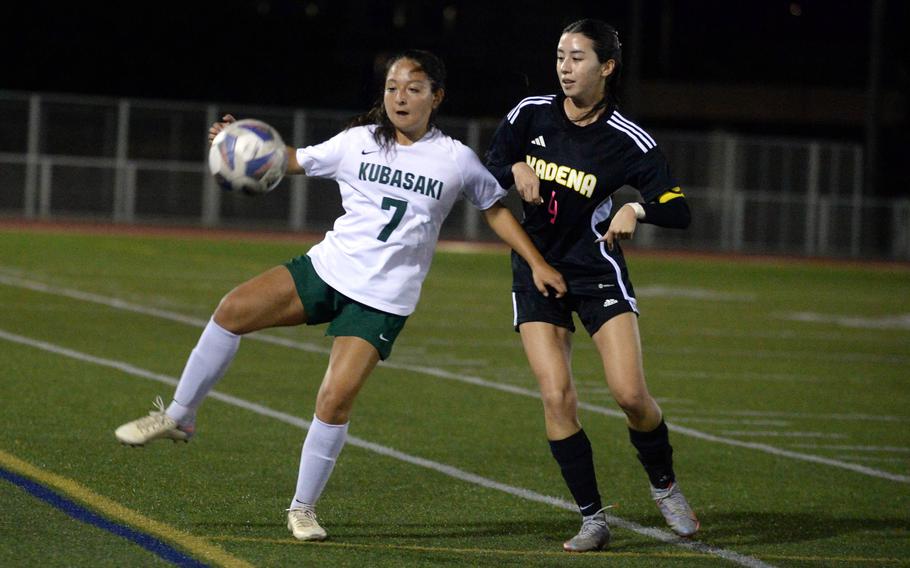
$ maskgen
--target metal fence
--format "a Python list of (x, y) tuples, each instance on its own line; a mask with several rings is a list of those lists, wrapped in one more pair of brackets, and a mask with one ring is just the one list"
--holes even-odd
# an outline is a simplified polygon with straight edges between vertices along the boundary
[[(324, 231), (343, 212), (335, 182), (299, 176), (288, 177), (267, 197), (252, 198), (219, 190), (205, 165), (208, 126), (225, 113), (260, 118), (275, 126), (290, 144), (301, 146), (320, 142), (337, 133), (354, 113), (265, 107), (222, 106), (209, 104), (0, 92), (0, 214), (34, 219), (91, 218), (121, 223), (188, 224), (216, 227), (268, 228), (295, 231)], [(865, 197), (862, 190), (862, 149), (857, 145), (815, 140), (772, 139), (723, 133), (694, 133), (652, 130), (689, 197), (694, 222), (688, 231), (674, 231), (643, 225), (636, 236), (636, 246), (852, 257), (910, 259), (910, 200), (890, 201)], [(499, 121), (495, 120), (442, 119), (441, 128), (482, 155)], [(459, 202), (443, 229), (444, 239), (487, 240), (494, 238), (475, 210)], [(616, 194), (619, 202), (637, 198), (636, 191), (625, 189)], [(517, 199), (512, 195), (509, 206), (517, 208)]]

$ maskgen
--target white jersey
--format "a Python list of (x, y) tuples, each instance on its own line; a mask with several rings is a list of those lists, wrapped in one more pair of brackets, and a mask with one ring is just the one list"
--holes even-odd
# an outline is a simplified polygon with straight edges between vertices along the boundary
[(328, 178), (338, 182), (345, 212), (321, 242), (310, 249), (308, 254), (318, 275), (329, 285), (344, 295), (376, 309), (405, 317), (414, 311), (435, 250), (441, 226), (457, 200), (463, 196), (481, 210), (488, 209), (505, 196), (506, 192), (484, 166), (470, 148), (435, 129), (410, 146), (396, 144), (391, 152), (381, 151), (373, 137), (374, 125), (348, 129), (318, 145), (297, 149), (295, 158), (309, 176)]

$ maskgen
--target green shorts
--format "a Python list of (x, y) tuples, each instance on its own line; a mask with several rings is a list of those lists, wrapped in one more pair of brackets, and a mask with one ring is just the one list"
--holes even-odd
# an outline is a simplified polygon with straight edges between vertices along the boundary
[(285, 263), (292, 276), (307, 317), (307, 325), (315, 325), (330, 322), (326, 332), (326, 336), (352, 336), (364, 339), (376, 348), (383, 361), (390, 355), (394, 342), (404, 326), (408, 316), (401, 316), (382, 311), (365, 305), (343, 295), (323, 281), (316, 272), (308, 256), (301, 255)]

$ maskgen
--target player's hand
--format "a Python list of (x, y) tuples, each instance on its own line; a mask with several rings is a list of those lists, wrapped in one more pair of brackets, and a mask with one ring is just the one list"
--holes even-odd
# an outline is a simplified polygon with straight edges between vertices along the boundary
[(517, 162), (511, 167), (515, 183), (516, 188), (522, 200), (535, 205), (539, 205), (544, 202), (539, 193), (540, 185), (540, 181), (532, 168), (526, 162)]
[(554, 291), (557, 299), (563, 297), (567, 291), (567, 286), (562, 276), (558, 271), (548, 264), (544, 262), (532, 268), (532, 275), (535, 286), (545, 297), (549, 297), (550, 288)]
[(229, 114), (225, 114), (222, 119), (222, 122), (217, 122), (213, 123), (209, 130), (208, 139), (210, 144), (212, 143), (217, 134), (221, 132), (225, 127), (231, 123), (236, 121), (236, 118)]
[(612, 220), (606, 233), (595, 242), (606, 242), (608, 250), (613, 251), (614, 241), (632, 239), (638, 223), (635, 212), (632, 208), (624, 205), (617, 211)]

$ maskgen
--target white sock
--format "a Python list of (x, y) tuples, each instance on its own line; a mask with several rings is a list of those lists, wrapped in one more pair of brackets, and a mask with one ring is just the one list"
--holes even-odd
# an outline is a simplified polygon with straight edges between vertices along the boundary
[(176, 389), (173, 401), (166, 410), (166, 414), (181, 424), (192, 424), (195, 420), (196, 411), (206, 396), (226, 371), (237, 351), (241, 337), (221, 327), (212, 318), (205, 327), (196, 346), (190, 354)]
[(290, 508), (298, 507), (302, 504), (315, 506), (331, 474), (337, 458), (345, 443), (349, 422), (342, 425), (333, 425), (322, 422), (314, 416), (303, 446), (295, 496)]

